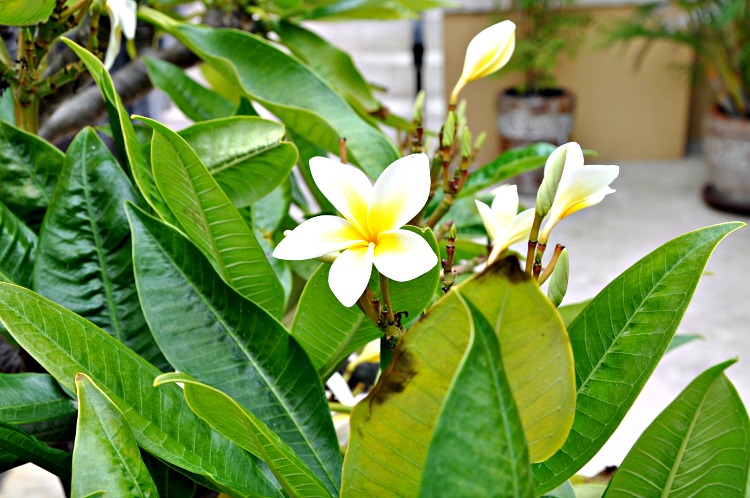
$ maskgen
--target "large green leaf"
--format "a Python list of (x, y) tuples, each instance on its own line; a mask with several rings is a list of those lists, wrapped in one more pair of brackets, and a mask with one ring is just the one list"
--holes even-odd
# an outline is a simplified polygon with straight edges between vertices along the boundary
[(252, 231), (243, 220), (240, 214), (184, 139), (160, 123), (147, 118), (139, 118), (155, 129), (151, 147), (152, 165), (157, 185), (167, 204), (184, 231), (209, 260), (221, 277), (243, 295), (275, 316), (280, 316), (284, 307), (284, 292)]
[(180, 131), (179, 135), (190, 145), (236, 207), (241, 208), (252, 204), (268, 194), (286, 178), (297, 160), (298, 155), (295, 146), (288, 142), (281, 142), (285, 134), (284, 126), (276, 122), (252, 116), (237, 116), (235, 117), (196, 124)]
[[(324, 4), (304, 14), (304, 19), (310, 19), (332, 21), (369, 19), (378, 20), (393, 20), (412, 17), (416, 17), (419, 11), (431, 8), (455, 6), (450, 0), (340, 0), (336, 2), (323, 2)], [(320, 2), (306, 2), (310, 3), (322, 3)]]
[[(344, 307), (333, 294), (328, 283), (330, 265), (324, 263), (316, 271), (306, 285), (299, 302), (292, 326), (292, 334), (305, 349), (322, 378), (330, 376), (349, 354), (376, 338), (382, 336), (382, 332), (356, 307), (348, 308)], [(414, 280), (406, 282), (389, 282), (389, 289), (394, 310), (398, 312), (406, 312), (408, 319), (404, 317), (404, 325), (410, 319), (416, 318), (431, 302), (439, 284), (440, 268), (436, 267)], [(434, 236), (430, 230), (411, 227), (404, 228), (425, 237), (425, 239), (437, 254), (437, 244)], [(372, 276), (370, 286), (376, 293), (379, 288), (377, 276)]]
[(289, 129), (331, 152), (338, 153), (339, 138), (346, 138), (350, 161), (360, 165), (369, 176), (376, 177), (392, 162), (398, 158), (397, 148), (382, 132), (368, 124), (357, 115), (342, 97), (319, 76), (295, 58), (285, 53), (266, 40), (249, 33), (235, 30), (207, 28), (192, 24), (177, 22), (158, 12), (147, 8), (141, 8), (138, 15), (168, 32), (205, 61), (221, 71), (223, 75), (237, 82), (246, 93), (280, 118)]
[(175, 65), (163, 60), (150, 57), (143, 57), (150, 78), (155, 87), (165, 92), (179, 109), (191, 120), (197, 122), (227, 117), (233, 115), (236, 105), (222, 96), (204, 87), (185, 74), (184, 70)]
[(690, 232), (671, 241), (652, 252), (623, 273), (598, 294), (570, 325), (569, 334), (576, 361), (577, 407), (573, 427), (563, 448), (546, 461), (533, 466), (538, 494), (553, 489), (569, 478), (594, 456), (612, 434), (634, 401), (671, 342), (710, 255), (718, 243), (729, 233), (741, 227), (743, 223), (725, 223)]
[(77, 396), (79, 404), (79, 412), (73, 457), (72, 495), (78, 497), (101, 491), (111, 496), (148, 497), (158, 498), (158, 491), (145, 465), (141, 459), (138, 444), (123, 415), (105, 393), (101, 391), (91, 379), (84, 374), (77, 374), (76, 379)]
[(536, 284), (531, 282), (521, 270), (516, 258), (508, 258), (501, 263), (493, 265), (481, 276), (460, 285), (461, 293), (478, 308), (498, 333), (506, 375), (519, 410), (529, 448), (530, 460), (535, 463), (549, 457), (562, 446), (570, 430), (573, 420), (575, 405), (575, 383), (573, 357), (568, 336), (562, 321), (554, 308)]
[(171, 212), (164, 202), (156, 186), (151, 169), (142, 151), (142, 147), (128, 113), (115, 87), (110, 75), (101, 61), (87, 50), (74, 42), (63, 37), (62, 41), (75, 52), (84, 64), (100, 90), (108, 111), (112, 133), (119, 162), (132, 176), (139, 190), (151, 207), (165, 220), (174, 223)]
[[(429, 447), (424, 473), (429, 477), (421, 482), (420, 497), (475, 497), (480, 496), (535, 497), (527, 447), (522, 425), (504, 369), (498, 338), (484, 316), (469, 302), (463, 302), (472, 319), (469, 343), (447, 394)], [(464, 301), (458, 291), (457, 296)]]
[(62, 166), (64, 157), (63, 153), (51, 144), (36, 135), (31, 134), (4, 122), (0, 122), (0, 200), (20, 218), (32, 226), (40, 222), (51, 197), (57, 177)]
[(32, 273), (34, 265), (34, 255), (36, 251), (37, 235), (0, 202), (0, 281), (17, 284), (26, 287), (30, 287), (32, 282)]
[(21, 374), (0, 374), (0, 420), (20, 427), (39, 439), (45, 441), (67, 441), (73, 434), (72, 428), (75, 424), (77, 410), (73, 402), (60, 388), (51, 376), (46, 374), (28, 373)]
[(0, 4), (0, 24), (14, 26), (23, 26), (36, 24), (47, 20), (52, 14), (57, 0), (36, 0), (32, 1), (26, 0), (3, 0)]
[(125, 201), (137, 202), (138, 197), (125, 174), (92, 128), (86, 128), (78, 134), (69, 147), (63, 169), (41, 230), (34, 271), (34, 290), (86, 318), (112, 335), (159, 368), (165, 368), (167, 364), (149, 331), (138, 300), (133, 272), (131, 238), (123, 206)]
[(731, 360), (709, 369), (696, 378), (652, 423), (639, 438), (615, 474), (605, 494), (606, 497), (655, 496), (685, 497), (700, 496), (713, 496), (745, 498), (750, 460), (750, 419), (734, 387), (722, 372), (737, 360)]
[(0, 465), (7, 466), (13, 466), (22, 462), (30, 462), (56, 475), (66, 482), (70, 482), (71, 474), (71, 453), (51, 448), (20, 428), (0, 420)]
[[(395, 350), (393, 358), (367, 399), (355, 406), (351, 420), (351, 439), (344, 466), (342, 496), (417, 496), (423, 477), (428, 448), (452, 381), (468, 345), (472, 321), (456, 292), (450, 292), (425, 312), (425, 316), (407, 331)], [(469, 297), (493, 327), (502, 346), (502, 362), (517, 404), (526, 435), (537, 457), (553, 450), (563, 442), (572, 420), (574, 383), (569, 344), (559, 316), (535, 283), (523, 275), (516, 259), (506, 259), (457, 287), (462, 296)]]
[(266, 462), (281, 485), (293, 497), (330, 497), (336, 494), (328, 490), (324, 484), (286, 443), (252, 412), (221, 391), (198, 381), (185, 373), (168, 373), (157, 378), (155, 382), (156, 386), (174, 382), (184, 383), (184, 395), (191, 409), (211, 426), (248, 451)]
[(158, 494), (159, 498), (192, 498), (195, 494), (197, 487), (196, 483), (186, 476), (178, 472), (150, 454), (143, 452), (141, 455), (158, 490)]
[(172, 465), (182, 468), (201, 484), (225, 489), (241, 496), (277, 496), (277, 488), (271, 484), (245, 451), (217, 433), (191, 412), (177, 386), (169, 386), (157, 390), (152, 387), (152, 382), (161, 372), (101, 329), (70, 311), (28, 290), (11, 284), (0, 284), (0, 319), (20, 345), (66, 388), (72, 391), (75, 387), (74, 379), (77, 373), (83, 373), (92, 378), (124, 415), (140, 447)]
[(332, 45), (316, 34), (296, 24), (288, 22), (282, 22), (277, 25), (276, 30), (283, 44), (292, 51), (294, 55), (304, 61), (320, 74), (332, 86), (358, 102), (368, 111), (372, 112), (380, 108), (380, 104), (374, 96), (370, 86), (365, 80), (356, 67), (350, 56), (345, 52)]
[(307, 140), (302, 136), (294, 134), (290, 134), (290, 138), (297, 146), (299, 153), (299, 158), (298, 169), (304, 181), (306, 186), (320, 208), (321, 212), (332, 214), (336, 214), (336, 209), (333, 205), (322, 193), (313, 180), (309, 164), (310, 159), (317, 156), (325, 157), (327, 155), (325, 150)]
[(147, 319), (161, 348), (174, 367), (226, 393), (261, 419), (288, 444), (334, 493), (338, 488), (341, 461), (336, 438), (322, 384), (306, 353), (276, 320), (256, 305), (248, 301), (220, 280), (200, 253), (174, 230), (136, 209), (127, 208), (134, 236), (137, 285)]

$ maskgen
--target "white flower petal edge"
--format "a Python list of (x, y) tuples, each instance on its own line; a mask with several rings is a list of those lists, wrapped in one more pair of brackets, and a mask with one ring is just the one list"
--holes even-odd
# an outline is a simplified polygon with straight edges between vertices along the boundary
[(474, 37), (468, 45), (462, 74), (462, 78), (468, 82), (475, 80), (488, 75), (504, 66), (510, 58), (513, 52), (515, 44), (515, 25), (512, 21), (506, 20), (485, 29)]
[(518, 213), (519, 199), (516, 185), (504, 185), (492, 191), (495, 196), (492, 203), (491, 209), (495, 227), (501, 227), (509, 225)]
[(354, 305), (364, 292), (368, 284), (373, 264), (374, 244), (370, 242), (369, 246), (360, 246), (348, 249), (341, 254), (332, 264), (329, 275), (329, 285), (334, 295), (344, 306), (349, 307)]
[(496, 237), (494, 219), (491, 208), (482, 202), (475, 199), (475, 205), (476, 205), (486, 230), (491, 240), (495, 241)]
[(437, 265), (437, 257), (428, 243), (418, 234), (404, 230), (394, 230), (385, 232), (379, 234), (378, 240), (374, 253), (374, 264), (380, 273), (395, 281), (402, 282), (414, 279), (422, 275)]
[(366, 229), (365, 222), (367, 218), (368, 207), (373, 194), (373, 187), (366, 175), (355, 167), (324, 157), (313, 157), (309, 162), (313, 180), (323, 194), (346, 219), (356, 226), (366, 235)]
[(324, 215), (309, 219), (297, 227), (284, 238), (275, 248), (272, 255), (277, 259), (292, 260), (302, 260), (315, 258), (347, 248), (354, 244), (360, 243), (366, 245), (358, 231), (350, 222), (340, 217), (329, 215)]
[(522, 241), (529, 237), (535, 214), (535, 209), (531, 208), (524, 211), (515, 216), (511, 222), (507, 227), (505, 233), (499, 237), (488, 259), (488, 264), (493, 263), (509, 246)]
[(106, 52), (104, 62), (105, 67), (109, 70), (112, 66), (120, 50), (121, 42), (121, 36), (124, 34), (127, 39), (134, 39), (137, 20), (136, 17), (137, 5), (134, 0), (106, 0), (105, 8), (110, 19), (111, 24), (109, 41)]
[(429, 159), (425, 153), (408, 155), (399, 159), (386, 168), (375, 183), (367, 217), (367, 223), (372, 234), (400, 228), (418, 214), (426, 203), (429, 195), (430, 185)]

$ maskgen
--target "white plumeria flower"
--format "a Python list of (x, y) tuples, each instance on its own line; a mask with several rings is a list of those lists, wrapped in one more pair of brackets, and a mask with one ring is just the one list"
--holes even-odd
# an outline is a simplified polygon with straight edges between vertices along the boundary
[(491, 265), (509, 246), (528, 238), (534, 218), (534, 209), (528, 209), (518, 214), (519, 199), (516, 185), (504, 185), (494, 191), (495, 196), (493, 200), (491, 208), (479, 200), (474, 200), (488, 234), (493, 242), (494, 246), (486, 264)]
[(130, 41), (135, 38), (137, 4), (135, 0), (107, 0), (105, 8), (110, 19), (111, 24), (109, 41), (106, 52), (104, 62), (105, 67), (109, 70), (112, 66), (120, 50), (122, 34)]
[(506, 20), (485, 29), (475, 36), (468, 45), (462, 73), (451, 94), (451, 103), (456, 103), (460, 92), (466, 84), (495, 72), (506, 64), (514, 51), (515, 43), (515, 23)]
[(279, 259), (292, 260), (312, 259), (339, 250), (343, 251), (332, 264), (329, 276), (329, 284), (333, 293), (343, 305), (349, 307), (356, 303), (367, 287), (373, 264), (382, 275), (399, 282), (411, 280), (427, 272), (437, 264), (437, 257), (427, 242), (415, 233), (399, 229), (421, 211), (428, 199), (430, 185), (429, 160), (424, 153), (407, 156), (396, 161), (383, 172), (373, 186), (365, 174), (356, 168), (324, 157), (315, 157), (310, 160), (311, 173), (316, 185), (343, 217), (324, 215), (308, 219), (286, 236), (274, 250), (273, 256)]
[[(545, 224), (540, 234), (540, 243), (546, 243), (553, 228), (558, 222), (577, 211), (601, 202), (606, 195), (616, 191), (608, 186), (619, 174), (619, 166), (613, 165), (584, 165), (584, 156), (579, 144), (572, 142), (560, 147), (568, 147), (563, 171)], [(552, 162), (548, 162), (545, 168), (545, 176), (551, 173)]]

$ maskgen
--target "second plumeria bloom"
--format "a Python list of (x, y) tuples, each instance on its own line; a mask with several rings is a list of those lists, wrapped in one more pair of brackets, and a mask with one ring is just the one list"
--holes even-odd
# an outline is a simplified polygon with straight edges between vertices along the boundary
[(273, 256), (279, 259), (298, 260), (317, 258), (336, 251), (343, 251), (332, 264), (329, 275), (329, 284), (333, 293), (343, 305), (349, 307), (356, 303), (367, 287), (373, 265), (383, 275), (395, 281), (407, 281), (418, 277), (437, 265), (437, 257), (427, 242), (419, 235), (401, 228), (421, 211), (428, 199), (430, 184), (429, 160), (425, 154), (415, 154), (400, 159), (391, 164), (372, 185), (364, 173), (354, 167), (323, 157), (316, 157), (310, 160), (310, 169), (316, 185), (342, 216), (322, 215), (307, 220), (287, 235), (274, 250)]
[(493, 263), (510, 245), (528, 239), (534, 217), (534, 209), (528, 209), (518, 214), (519, 199), (516, 185), (506, 185), (498, 188), (493, 192), (495, 196), (491, 207), (478, 200), (474, 200), (488, 234), (493, 242), (493, 248), (488, 259), (488, 265)]
[(130, 41), (135, 38), (137, 3), (133, 0), (107, 0), (105, 6), (111, 24), (109, 41), (105, 55), (104, 64), (107, 69), (111, 68), (120, 50), (122, 34)]
[[(565, 148), (564, 161), (548, 161), (545, 167), (545, 178), (559, 178), (556, 188), (550, 193), (555, 196), (548, 213), (546, 222), (540, 234), (539, 240), (542, 244), (547, 242), (550, 232), (558, 222), (577, 211), (601, 202), (606, 195), (616, 191), (608, 186), (619, 174), (619, 166), (611, 165), (584, 165), (584, 157), (580, 146), (576, 142), (571, 142), (560, 147), (550, 156), (550, 160)], [(561, 175), (558, 168), (563, 168)], [(550, 195), (549, 191), (544, 195)]]
[(451, 93), (450, 103), (454, 105), (458, 102), (458, 96), (464, 86), (470, 82), (493, 73), (501, 68), (508, 62), (515, 48), (515, 23), (506, 20), (487, 28), (475, 36), (469, 44), (467, 48), (462, 74)]

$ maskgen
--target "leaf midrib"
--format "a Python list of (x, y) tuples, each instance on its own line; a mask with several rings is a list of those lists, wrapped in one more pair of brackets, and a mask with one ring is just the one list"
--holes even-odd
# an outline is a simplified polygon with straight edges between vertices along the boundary
[(219, 163), (214, 167), (207, 167), (207, 169), (211, 175), (216, 175), (241, 163), (249, 160), (257, 156), (267, 152), (279, 146), (282, 142), (280, 140), (271, 145), (264, 146), (238, 156), (231, 160)]
[[(262, 379), (282, 407), (304, 441), (310, 449), (311, 453), (319, 464), (321, 469), (326, 475), (332, 485), (336, 488), (336, 481), (330, 473), (315, 448), (311, 443), (305, 431), (302, 430), (296, 418), (292, 416), (285, 400), (279, 396), (277, 389), (273, 383), (271, 383), (263, 370), (259, 368), (255, 358), (238, 338), (231, 327), (225, 322), (221, 314), (214, 308), (192, 280), (187, 275), (171, 256), (158, 242), (156, 245), (161, 252), (172, 264), (174, 268), (185, 280), (215, 318), (235, 344), (252, 365), (255, 370)], [(263, 312), (262, 308), (257, 305), (259, 309)], [(269, 318), (274, 319), (269, 313)]]

